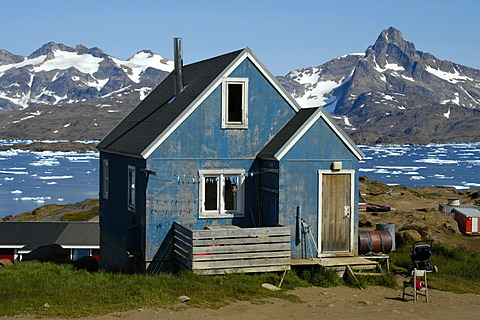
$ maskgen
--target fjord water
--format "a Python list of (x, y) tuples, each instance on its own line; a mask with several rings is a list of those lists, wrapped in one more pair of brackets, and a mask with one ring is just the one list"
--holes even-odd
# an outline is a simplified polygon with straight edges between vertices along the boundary
[(458, 144), (434, 144), (422, 146), (359, 146), (365, 154), (365, 158), (360, 164), (360, 174), (368, 177), (372, 180), (377, 180), (387, 184), (398, 184), (410, 187), (439, 186), (452, 186), (459, 190), (480, 188), (480, 143), (460, 143)]
[(9, 215), (14, 215), (32, 210), (46, 204), (65, 204), (78, 202), (88, 198), (98, 198), (98, 170), (99, 156), (97, 152), (78, 153), (74, 152), (32, 152), (12, 149), (8, 151), (0, 151), (0, 218)]
[[(13, 146), (11, 150), (0, 152), (0, 218), (29, 211), (46, 204), (63, 204), (79, 202), (87, 198), (98, 198), (99, 177), (98, 175), (99, 155), (95, 152), (80, 153), (70, 152), (36, 152), (15, 150)], [(399, 184), (411, 187), (432, 186), (454, 186), (458, 189), (480, 188), (480, 143), (468, 143), (466, 144), (435, 144), (424, 146), (359, 146), (367, 157), (360, 162), (360, 175), (392, 185)], [(12, 144), (12, 142), (0, 141), (0, 144)]]

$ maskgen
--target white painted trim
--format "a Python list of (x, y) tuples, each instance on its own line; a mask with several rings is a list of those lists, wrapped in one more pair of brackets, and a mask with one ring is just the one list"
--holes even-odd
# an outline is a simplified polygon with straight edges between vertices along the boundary
[[(236, 78), (226, 77), (222, 79), (222, 120), (221, 129), (248, 129), (248, 78)], [(228, 84), (242, 84), (242, 120), (240, 123), (232, 122), (227, 122), (228, 104)]]
[(23, 248), (26, 244), (22, 244), (24, 245), (0, 245), (0, 249), (19, 249)]
[(472, 229), (471, 231), (475, 233), (476, 233), (480, 230), (478, 230), (479, 225), (478, 221), (479, 223), (479, 218), (477, 217), (472, 217), (472, 222), (471, 220), (472, 225)]
[(167, 129), (162, 132), (141, 154), (144, 159), (146, 159), (178, 128), (196, 109), (204, 100), (208, 98), (213, 91), (221, 84), (222, 78), (228, 76), (243, 60), (245, 58), (246, 50), (243, 51), (223, 72), (219, 74), (215, 80), (199, 95), (196, 98), (167, 128)]
[(323, 190), (323, 175), (336, 174), (349, 174), (351, 179), (350, 201), (351, 205), (350, 236), (350, 251), (342, 251), (337, 253), (346, 254), (353, 254), (354, 248), (354, 227), (355, 213), (356, 209), (354, 199), (355, 201), (355, 170), (349, 169), (336, 171), (330, 170), (318, 170), (318, 211), (317, 215), (318, 220), (317, 231), (318, 237), (317, 241), (318, 247), (318, 253), (319, 257), (332, 256), (337, 252), (332, 252), (325, 254), (322, 253), (322, 212), (323, 196), (322, 198)]
[(63, 249), (94, 249), (92, 250), (100, 249), (100, 246), (98, 245), (61, 245)]
[[(222, 79), (229, 76), (247, 57), (252, 63), (293, 109), (297, 112), (301, 109), (300, 105), (290, 95), (278, 82), (276, 79), (260, 61), (256, 57), (249, 48), (246, 48), (227, 66), (223, 72), (219, 74), (203, 92), (173, 121), (140, 155), (146, 160), (196, 109), (222, 82)], [(340, 130), (325, 113), (321, 106), (314, 114), (319, 114), (359, 160), (363, 159), (364, 156), (351, 140), (350, 141), (344, 132), (343, 134)], [(282, 156), (293, 146), (294, 145), (290, 145)]]
[(295, 133), (277, 152), (274, 156), (279, 162), (283, 157), (300, 139), (313, 125), (319, 118), (321, 114), (321, 110), (320, 108), (316, 111), (315, 111), (311, 117), (307, 119), (307, 121), (303, 123), (301, 127)]
[(360, 154), (356, 149), (344, 136), (337, 128), (336, 126), (332, 124), (329, 118), (325, 113), (321, 107), (314, 112), (300, 128), (277, 152), (274, 156), (276, 160), (280, 161), (290, 150), (304, 135), (321, 117), (327, 124), (342, 141), (351, 151), (359, 160), (363, 159), (363, 154)]
[(246, 48), (231, 62), (229, 66), (227, 66), (223, 72), (218, 75), (216, 79), (212, 81), (210, 85), (184, 110), (180, 116), (167, 127), (141, 154), (144, 159), (148, 158), (184, 121), (188, 118), (205, 99), (209, 97), (212, 92), (221, 84), (222, 78), (227, 77), (246, 59), (249, 58), (250, 60), (275, 88), (297, 113), (300, 108), (295, 100), (288, 95), (283, 88), (258, 60), (248, 48)]
[[(215, 219), (224, 218), (241, 218), (245, 217), (245, 178), (242, 176), (247, 172), (243, 169), (201, 169), (199, 172), (199, 206), (199, 219), (207, 219), (211, 218)], [(210, 176), (227, 176), (225, 175), (240, 176), (239, 187), (237, 198), (237, 208), (236, 212), (229, 212), (225, 210), (223, 201), (225, 196), (224, 193), (223, 182), (219, 180), (217, 193), (220, 195), (217, 200), (217, 204), (218, 210), (209, 212), (204, 209), (204, 203), (205, 187), (204, 178)]]

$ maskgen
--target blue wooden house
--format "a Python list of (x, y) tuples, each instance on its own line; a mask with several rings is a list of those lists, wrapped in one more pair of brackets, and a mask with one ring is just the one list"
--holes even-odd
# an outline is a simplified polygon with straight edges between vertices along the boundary
[[(157, 272), (171, 268), (177, 254), (182, 251), (180, 259), (184, 266), (191, 267), (192, 256), (205, 262), (221, 246), (244, 261), (249, 257), (239, 254), (241, 248), (232, 249), (226, 240), (215, 245), (207, 244), (204, 239), (220, 239), (220, 232), (239, 242), (242, 237), (234, 232), (243, 232), (247, 240), (241, 240), (242, 245), (270, 239), (282, 233), (283, 249), (287, 248), (286, 261), (291, 258), (351, 256), (356, 254), (358, 185), (358, 164), (363, 154), (322, 108), (302, 109), (275, 79), (251, 51), (247, 48), (188, 65), (182, 66), (181, 53), (176, 54), (176, 69), (100, 142), (100, 194), (101, 264), (105, 269), (126, 271), (131, 270)], [(192, 235), (205, 251), (195, 251), (191, 246)], [(260, 230), (253, 241), (250, 230)], [(254, 248), (255, 257), (265, 261)], [(217, 232), (215, 237), (201, 232)], [(177, 237), (176, 230), (184, 231)]]

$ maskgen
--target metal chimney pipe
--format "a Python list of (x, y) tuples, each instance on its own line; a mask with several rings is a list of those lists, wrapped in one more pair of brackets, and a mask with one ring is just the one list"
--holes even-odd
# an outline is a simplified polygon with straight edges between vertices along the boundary
[(183, 89), (184, 88), (183, 79), (183, 59), (182, 38), (174, 38), (174, 90), (175, 96), (179, 94)]

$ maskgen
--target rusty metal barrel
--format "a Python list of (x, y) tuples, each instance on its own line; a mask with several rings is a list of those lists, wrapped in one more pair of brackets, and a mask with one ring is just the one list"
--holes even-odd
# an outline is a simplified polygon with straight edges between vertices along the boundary
[(392, 237), (390, 231), (358, 231), (358, 244), (359, 254), (363, 254), (372, 252), (375, 253), (383, 253), (385, 254), (391, 252), (392, 248)]

